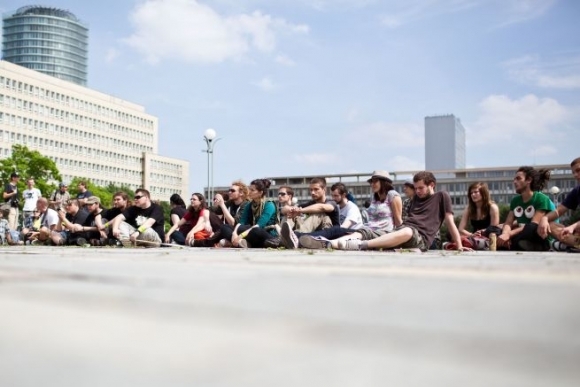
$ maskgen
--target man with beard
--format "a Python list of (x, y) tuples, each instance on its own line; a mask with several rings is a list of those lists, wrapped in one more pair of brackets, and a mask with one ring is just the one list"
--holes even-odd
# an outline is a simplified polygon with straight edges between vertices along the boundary
[[(553, 207), (553, 205), (548, 196), (540, 192), (545, 186), (550, 177), (550, 171), (545, 169), (541, 170), (536, 170), (532, 167), (528, 166), (522, 166), (518, 170), (514, 178), (514, 187), (517, 194), (512, 200), (510, 204), (510, 211), (504, 223), (501, 235), (498, 236), (497, 243), (499, 248), (524, 251), (546, 251), (548, 248), (548, 242), (547, 238), (542, 238), (538, 233), (538, 226), (543, 216), (550, 212)], [(514, 221), (518, 224), (513, 228)]]
[(291, 205), (286, 205), (281, 209), (282, 214), (288, 218), (287, 222), (290, 226), (293, 225), (292, 229), (302, 233), (309, 233), (314, 231), (332, 227), (333, 226), (340, 226), (340, 214), (338, 205), (333, 201), (326, 198), (326, 179), (322, 178), (315, 178), (310, 181), (309, 188), (312, 200), (302, 205), (295, 206)]
[(113, 236), (111, 225), (111, 221), (117, 216), (122, 213), (126, 210), (129, 204), (129, 197), (126, 192), (121, 191), (117, 191), (113, 196), (113, 207), (107, 210), (103, 210), (100, 217), (95, 217), (95, 222), (96, 226), (101, 233), (106, 235), (109, 244), (115, 246), (122, 246), (121, 242)]
[(396, 227), (393, 231), (370, 240), (348, 239), (348, 236), (332, 241), (332, 247), (345, 250), (390, 249), (399, 248), (428, 250), (442, 223), (445, 222), (453, 239), (455, 249), (462, 251), (471, 251), (471, 248), (462, 246), (460, 235), (454, 221), (451, 200), (449, 194), (444, 191), (435, 192), (436, 177), (430, 172), (424, 171), (416, 174), (413, 178), (413, 182), (415, 190), (415, 197), (410, 206), (408, 215), (402, 225)]
[(113, 236), (121, 241), (124, 246), (133, 245), (148, 247), (159, 247), (164, 239), (164, 215), (161, 206), (155, 203), (151, 202), (149, 190), (141, 189), (136, 189), (134, 199), (134, 205), (129, 207), (119, 215), (112, 220), (112, 228)]

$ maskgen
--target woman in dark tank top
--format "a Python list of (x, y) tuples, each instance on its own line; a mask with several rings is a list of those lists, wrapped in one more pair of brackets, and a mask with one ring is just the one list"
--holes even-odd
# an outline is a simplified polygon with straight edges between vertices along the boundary
[[(499, 208), (490, 198), (489, 190), (487, 184), (482, 182), (475, 182), (470, 185), (468, 191), (468, 207), (464, 210), (459, 227), (459, 231), (462, 237), (476, 237), (483, 236), (486, 229), (490, 226), (499, 226)], [(471, 231), (466, 229), (469, 223), (471, 226)]]

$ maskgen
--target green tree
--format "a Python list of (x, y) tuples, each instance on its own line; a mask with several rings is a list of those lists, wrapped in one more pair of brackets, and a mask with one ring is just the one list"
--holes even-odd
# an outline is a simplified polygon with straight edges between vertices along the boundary
[(127, 193), (128, 197), (132, 199), (134, 195), (134, 191), (127, 186), (118, 186), (111, 184), (105, 187), (95, 185), (89, 178), (79, 177), (74, 177), (69, 185), (69, 192), (71, 193), (71, 197), (76, 197), (79, 192), (78, 188), (78, 184), (83, 180), (87, 185), (87, 189), (93, 193), (93, 195), (99, 197), (101, 201), (101, 205), (106, 208), (112, 207), (112, 199), (114, 194), (120, 191)]
[(54, 161), (37, 151), (33, 151), (29, 149), (24, 145), (17, 144), (12, 146), (12, 154), (10, 157), (0, 160), (0, 176), (5, 183), (10, 180), (10, 176), (13, 172), (17, 172), (21, 177), (17, 187), (19, 192), (23, 192), (26, 188), (26, 180), (29, 178), (35, 178), (36, 187), (42, 192), (43, 196), (48, 197), (56, 188), (57, 182), (61, 180), (61, 175)]

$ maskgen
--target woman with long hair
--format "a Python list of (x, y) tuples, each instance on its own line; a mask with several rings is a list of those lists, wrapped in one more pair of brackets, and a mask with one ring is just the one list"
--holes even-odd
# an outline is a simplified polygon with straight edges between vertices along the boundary
[(209, 238), (211, 236), (211, 232), (206, 229), (206, 218), (205, 213), (208, 212), (206, 205), (206, 201), (204, 197), (201, 193), (194, 193), (191, 197), (191, 203), (183, 217), (177, 223), (172, 226), (165, 236), (165, 242), (169, 243), (172, 238), (174, 242), (181, 245), (193, 246), (195, 240), (201, 240)]
[[(467, 237), (474, 236), (486, 236), (486, 229), (491, 226), (498, 227), (500, 222), (499, 215), (499, 207), (491, 200), (487, 184), (482, 182), (475, 182), (470, 185), (468, 189), (468, 205), (463, 213), (459, 227), (460, 234)], [(468, 223), (471, 227), (471, 231), (467, 230)]]
[(242, 216), (239, 223), (234, 228), (231, 242), (236, 247), (251, 247), (260, 248), (264, 247), (264, 242), (269, 239), (274, 238), (278, 235), (275, 227), (278, 222), (277, 204), (272, 201), (265, 198), (271, 183), (268, 179), (256, 179), (250, 183), (248, 195), (250, 200), (243, 210)]
[[(458, 229), (464, 246), (472, 247), (477, 250), (483, 250), (489, 248), (489, 234), (492, 233), (498, 235), (502, 232), (499, 226), (500, 219), (499, 212), (499, 207), (491, 200), (489, 190), (487, 184), (483, 182), (474, 182), (468, 188), (468, 204), (463, 213)], [(446, 249), (451, 247), (446, 245)]]
[(170, 211), (170, 223), (172, 226), (180, 221), (186, 211), (186, 206), (184, 201), (179, 194), (175, 193), (170, 196), (169, 202), (171, 210)]

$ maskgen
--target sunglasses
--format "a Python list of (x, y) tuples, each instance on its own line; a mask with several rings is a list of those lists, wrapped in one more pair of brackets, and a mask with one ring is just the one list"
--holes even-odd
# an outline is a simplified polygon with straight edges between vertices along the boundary
[(233, 193), (238, 192), (234, 189), (229, 189), (230, 194), (231, 193)]
[(280, 192), (279, 191), (278, 196), (285, 196), (288, 194), (285, 192)]
[(136, 195), (135, 197), (134, 195), (134, 200), (138, 200), (142, 198), (144, 196), (140, 195)]

